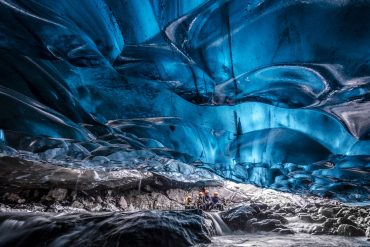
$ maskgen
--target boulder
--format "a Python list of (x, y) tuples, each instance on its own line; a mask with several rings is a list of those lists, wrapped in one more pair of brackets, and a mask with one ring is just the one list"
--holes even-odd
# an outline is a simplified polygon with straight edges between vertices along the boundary
[(311, 215), (307, 214), (299, 214), (299, 219), (305, 222), (310, 223), (315, 223), (315, 221), (312, 217)]
[(279, 214), (275, 213), (272, 214), (268, 216), (270, 220), (271, 219), (275, 219), (279, 220), (282, 224), (287, 224), (288, 222), (288, 220), (286, 218)]
[(272, 209), (274, 211), (276, 211), (280, 209), (281, 208), (280, 204), (277, 204), (273, 206)]
[(268, 219), (272, 214), (271, 212), (265, 211), (260, 211), (257, 215), (258, 220)]
[(330, 218), (326, 220), (322, 225), (324, 228), (328, 229), (333, 227), (337, 222), (338, 221), (334, 218)]
[(267, 210), (268, 206), (267, 204), (263, 203), (253, 203), (249, 205), (256, 210), (258, 212), (262, 211)]
[(351, 225), (357, 227), (357, 224), (351, 220), (343, 217), (342, 217), (338, 219), (337, 222), (339, 225), (344, 224)]
[(257, 222), (259, 220), (256, 218), (251, 218), (253, 219), (249, 219), (247, 222), (247, 227), (248, 225), (249, 229), (252, 229), (252, 227), (251, 227), (253, 223)]
[(315, 223), (324, 223), (328, 218), (324, 216), (321, 217), (313, 218), (315, 221)]
[(347, 210), (346, 208), (342, 208), (337, 212), (336, 217), (343, 217)]
[(358, 211), (358, 212), (362, 217), (366, 217), (368, 213), (366, 209), (362, 208), (361, 207)]
[(349, 220), (356, 221), (357, 217), (354, 215), (349, 215), (351, 216), (347, 217)]
[(334, 216), (334, 212), (333, 208), (327, 208), (321, 207), (318, 212), (320, 214), (328, 218), (333, 218)]
[(365, 232), (361, 229), (357, 227), (351, 225), (345, 224), (343, 224), (338, 227), (338, 232), (337, 230), (338, 235), (351, 237), (358, 236), (365, 236)]
[(236, 207), (222, 213), (221, 217), (224, 221), (231, 229), (236, 230), (245, 230), (249, 227), (247, 223), (247, 221), (253, 218), (256, 218), (257, 214), (257, 211), (252, 207), (248, 205), (242, 205), (237, 207)]
[(279, 210), (277, 212), (293, 213), (295, 212), (295, 211), (294, 207), (284, 207)]
[(191, 211), (140, 211), (142, 212), (93, 214), (88, 213), (82, 214), (74, 214), (56, 215), (36, 213), (18, 214), (3, 214), (0, 219), (0, 225), (6, 224), (7, 221), (16, 222), (22, 222), (22, 224), (17, 224), (17, 231), (10, 227), (2, 227), (0, 230), (0, 246), (16, 246), (20, 247), (31, 246), (82, 246), (86, 247), (95, 246), (133, 246), (137, 247), (158, 246), (174, 246), (179, 247), (211, 243), (210, 234), (207, 228), (203, 217)]
[(299, 219), (305, 222), (310, 223), (323, 223), (325, 222), (327, 218), (325, 217), (312, 217), (311, 215), (307, 214), (299, 214)]
[(327, 232), (327, 231), (324, 227), (320, 225), (317, 225), (313, 227), (309, 232), (310, 233), (313, 235), (319, 235), (326, 234)]

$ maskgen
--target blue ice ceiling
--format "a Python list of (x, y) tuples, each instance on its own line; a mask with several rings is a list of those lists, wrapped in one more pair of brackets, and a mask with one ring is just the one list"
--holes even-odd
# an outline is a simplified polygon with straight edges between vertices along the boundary
[(66, 138), (78, 144), (84, 143), (87, 158), (93, 156), (97, 148), (108, 147), (120, 148), (128, 153), (134, 150), (143, 150), (210, 170), (229, 179), (292, 192), (304, 191), (319, 195), (331, 196), (346, 200), (369, 200), (370, 170), (370, 1), (328, 0), (254, 0), (60, 0), (0, 0), (0, 127), (4, 130), (6, 144), (18, 148), (27, 148), (22, 144), (22, 138), (35, 137)]

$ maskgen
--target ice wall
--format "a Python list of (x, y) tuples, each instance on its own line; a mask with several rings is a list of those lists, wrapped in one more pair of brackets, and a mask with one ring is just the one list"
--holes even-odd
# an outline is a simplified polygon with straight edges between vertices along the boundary
[[(24, 136), (44, 136), (54, 138), (67, 138), (77, 142), (95, 141), (110, 135), (115, 137), (100, 145), (109, 147), (123, 141), (127, 150), (141, 150), (209, 169), (226, 178), (289, 191), (309, 191), (316, 194), (369, 201), (370, 114), (369, 83), (370, 1), (290, 0), (253, 1), (241, 0), (65, 0), (61, 1), (41, 0), (1, 0), (0, 7), (0, 126), (5, 132), (5, 141), (16, 149)], [(125, 163), (124, 157), (119, 161)]]

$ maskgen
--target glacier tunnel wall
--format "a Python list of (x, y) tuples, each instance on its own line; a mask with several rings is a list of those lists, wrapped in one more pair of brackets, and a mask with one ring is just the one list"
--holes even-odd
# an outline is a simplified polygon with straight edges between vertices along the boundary
[[(142, 167), (138, 161), (164, 158), (208, 169), (228, 179), (294, 192), (305, 192), (347, 200), (369, 201), (370, 169), (370, 23), (370, 1), (331, 0), (208, 0), (61, 0), (0, 0), (0, 126), (2, 130), (3, 152), (13, 153), (19, 150), (33, 152), (35, 158), (65, 160), (71, 166), (81, 164), (91, 167)], [(156, 165), (149, 169), (162, 169)]]

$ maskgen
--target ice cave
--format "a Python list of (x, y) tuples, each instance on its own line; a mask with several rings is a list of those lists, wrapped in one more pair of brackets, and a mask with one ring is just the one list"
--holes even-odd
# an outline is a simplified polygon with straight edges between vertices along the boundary
[(56, 247), (79, 246), (285, 246), (370, 246), (370, 0), (0, 0), (0, 246), (44, 246)]

